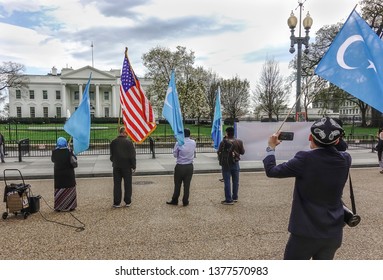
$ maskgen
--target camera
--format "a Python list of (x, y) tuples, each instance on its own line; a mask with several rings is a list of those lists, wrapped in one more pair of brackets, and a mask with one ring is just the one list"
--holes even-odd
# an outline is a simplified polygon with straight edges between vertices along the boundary
[(280, 132), (279, 137), (278, 135), (278, 140), (292, 141), (294, 137), (294, 132)]
[(348, 226), (353, 227), (357, 226), (360, 222), (361, 221), (361, 217), (358, 215), (353, 213), (347, 206), (343, 205), (344, 213), (344, 221)]

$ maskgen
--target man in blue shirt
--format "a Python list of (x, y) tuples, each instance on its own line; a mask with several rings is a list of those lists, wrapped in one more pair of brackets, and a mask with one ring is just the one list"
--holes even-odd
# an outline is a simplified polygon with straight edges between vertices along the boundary
[(184, 145), (180, 146), (176, 141), (173, 152), (174, 157), (176, 157), (176, 165), (174, 171), (174, 190), (173, 195), (171, 201), (166, 202), (167, 204), (174, 205), (178, 205), (178, 201), (180, 194), (181, 186), (183, 182), (184, 187), (183, 202), (183, 206), (187, 206), (189, 203), (189, 195), (190, 185), (193, 174), (193, 163), (195, 152), (196, 146), (196, 142), (190, 138), (190, 130), (186, 128), (184, 130)]

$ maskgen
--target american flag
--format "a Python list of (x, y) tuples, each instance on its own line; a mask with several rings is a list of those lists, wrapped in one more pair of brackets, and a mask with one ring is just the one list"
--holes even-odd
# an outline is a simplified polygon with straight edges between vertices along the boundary
[(133, 141), (137, 143), (141, 143), (155, 130), (156, 126), (155, 120), (152, 108), (149, 101), (146, 97), (138, 79), (135, 74), (131, 66), (126, 51), (121, 76), (120, 97), (121, 107), (123, 115), (123, 119), (124, 125), (128, 134)]

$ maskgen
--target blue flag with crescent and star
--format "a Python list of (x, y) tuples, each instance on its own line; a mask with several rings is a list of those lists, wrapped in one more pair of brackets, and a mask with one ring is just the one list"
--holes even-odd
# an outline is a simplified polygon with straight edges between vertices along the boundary
[(174, 135), (178, 143), (181, 147), (184, 143), (184, 131), (183, 122), (180, 105), (176, 88), (175, 74), (172, 70), (171, 77), (168, 87), (164, 102), (164, 105), (162, 113), (164, 117), (169, 123), (172, 128)]
[(383, 42), (358, 13), (354, 10), (349, 17), (333, 41), (328, 50), (321, 60), (316, 68), (315, 73), (330, 82), (383, 113)]
[(216, 98), (215, 108), (213, 122), (211, 133), (212, 138), (214, 143), (214, 149), (218, 150), (220, 142), (221, 142), (223, 138), (222, 127), (222, 119), (221, 104), (220, 97), (221, 93), (220, 91), (220, 87), (218, 87)]

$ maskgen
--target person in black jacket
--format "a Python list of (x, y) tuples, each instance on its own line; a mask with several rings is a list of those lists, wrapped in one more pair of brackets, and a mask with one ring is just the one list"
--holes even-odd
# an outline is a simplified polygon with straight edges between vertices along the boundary
[(0, 133), (0, 154), (1, 162), (4, 163), (5, 163), (4, 159), (5, 155), (5, 141), (4, 137), (2, 133)]
[(61, 136), (57, 140), (56, 148), (52, 151), (51, 160), (54, 164), (54, 211), (73, 211), (77, 206), (76, 181), (74, 168), (71, 162), (71, 157), (74, 156), (73, 152), (68, 147), (67, 140)]
[(125, 127), (121, 127), (119, 130), (119, 135), (111, 142), (110, 147), (110, 160), (112, 161), (113, 173), (113, 180), (114, 184), (113, 193), (113, 207), (117, 208), (121, 207), (122, 193), (121, 187), (122, 179), (124, 180), (124, 198), (125, 206), (127, 207), (131, 206), (132, 188), (132, 173), (135, 172), (136, 166), (136, 152), (133, 144), (127, 137)]
[(311, 150), (299, 152), (289, 161), (276, 165), (275, 148), (281, 143), (278, 139), (278, 133), (271, 136), (268, 141), (267, 154), (263, 161), (266, 174), (269, 177), (280, 178), (295, 177), (295, 182), (291, 213), (288, 228), (290, 236), (285, 249), (284, 259), (304, 260), (309, 259), (333, 259), (336, 251), (342, 244), (344, 220), (344, 211), (342, 201), (342, 192), (348, 177), (349, 169), (351, 165), (351, 157), (346, 151), (338, 151), (335, 146), (343, 133), (343, 128), (331, 118), (325, 117), (315, 122), (312, 126), (309, 138)]

